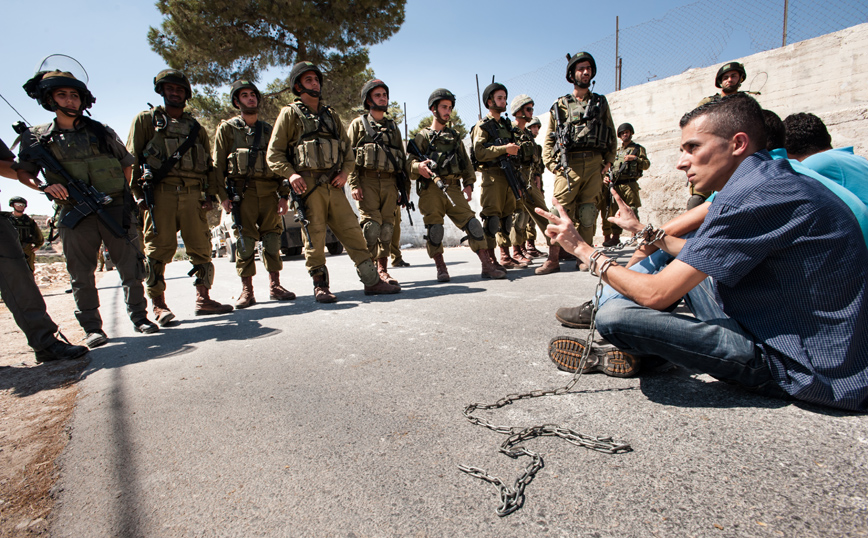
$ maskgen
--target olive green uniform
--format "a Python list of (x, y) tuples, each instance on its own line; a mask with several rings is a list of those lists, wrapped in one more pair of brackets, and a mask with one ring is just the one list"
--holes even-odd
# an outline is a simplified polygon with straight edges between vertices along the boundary
[[(281, 219), (278, 213), (278, 198), (288, 196), (290, 187), (271, 171), (265, 160), (266, 151), (272, 132), (272, 125), (260, 120), (253, 126), (248, 126), (241, 116), (220, 123), (216, 131), (213, 155), (217, 180), (220, 185), (225, 185), (227, 181), (232, 182), (241, 201), (236, 203), (240, 204), (241, 230), (235, 229), (234, 234), (237, 241), (236, 269), (240, 277), (254, 276), (256, 272), (255, 261), (255, 241), (262, 241), (262, 255), (264, 266), (268, 272), (282, 271), (283, 264), (280, 254), (280, 235), (282, 231)], [(257, 130), (259, 130), (259, 147), (254, 151)]]
[[(537, 188), (545, 201), (545, 195), (542, 183), (542, 176), (545, 166), (542, 161), (542, 146), (535, 143), (535, 148), (538, 158), (535, 163), (531, 168), (531, 181), (536, 187), (536, 178), (539, 177), (539, 188)], [(526, 235), (527, 241), (534, 243), (536, 242), (537, 234), (537, 223), (532, 219), (528, 219), (526, 227)], [(547, 238), (547, 243), (551, 242)], [(543, 232), (546, 228), (542, 228)]]
[[(602, 193), (602, 164), (614, 162), (617, 142), (610, 109), (604, 96), (589, 92), (581, 102), (571, 94), (559, 98), (553, 105), (543, 151), (543, 161), (547, 168), (555, 174), (554, 196), (564, 207), (569, 217), (575, 224), (582, 238), (589, 244), (593, 244), (597, 213), (596, 204)], [(558, 170), (559, 160), (555, 152), (558, 119), (567, 125), (566, 148), (570, 171), (568, 180), (563, 170)]]
[[(177, 249), (177, 234), (180, 230), (188, 256), (196, 271), (195, 285), (210, 289), (214, 276), (214, 267), (211, 261), (211, 237), (206, 215), (208, 211), (200, 206), (210, 196), (215, 196), (220, 192), (210, 153), (210, 141), (205, 129), (200, 127), (195, 142), (155, 188), (154, 209), (144, 211), (144, 240), (149, 272), (146, 284), (148, 296), (152, 298), (163, 296), (166, 288), (164, 276), (165, 265), (170, 264)], [(132, 123), (126, 148), (135, 156), (136, 162), (133, 172), (133, 193), (138, 200), (143, 197), (140, 182), (142, 164), (147, 164), (155, 171), (185, 142), (196, 120), (186, 111), (177, 119), (171, 118), (162, 106), (138, 114)], [(114, 255), (114, 248), (108, 250)]]
[(283, 178), (288, 178), (297, 173), (304, 178), (307, 190), (302, 196), (305, 202), (309, 224), (309, 243), (305, 241), (306, 266), (312, 277), (326, 272), (325, 243), (327, 225), (343, 245), (356, 266), (362, 281), (366, 286), (376, 285), (379, 279), (356, 216), (351, 207), (343, 188), (334, 187), (330, 182), (340, 171), (348, 174), (353, 171), (354, 163), (348, 137), (338, 114), (327, 105), (321, 104), (318, 111), (311, 110), (298, 98), (291, 104), (283, 108), (277, 118), (267, 152), (267, 162), (272, 171)]
[[(481, 195), (481, 215), (486, 236), (487, 249), (492, 249), (496, 246), (507, 247), (511, 245), (508, 233), (496, 236), (489, 233), (494, 228), (488, 219), (498, 219), (497, 230), (508, 230), (512, 228), (512, 217), (516, 207), (516, 199), (500, 166), (496, 161), (499, 157), (507, 155), (506, 144), (515, 143), (513, 128), (509, 118), (495, 118), (490, 113), (471, 129), (472, 151), (478, 164), (477, 169), (482, 172)], [(489, 124), (502, 142), (496, 144), (494, 139), (484, 126)]]
[[(527, 241), (527, 229), (531, 222), (544, 229), (548, 222), (545, 218), (537, 214), (534, 209), (538, 207), (548, 211), (542, 191), (535, 186), (534, 176), (541, 167), (541, 153), (537, 151), (538, 146), (529, 130), (515, 128), (517, 143), (521, 147), (517, 156), (520, 163), (520, 171), (525, 184), (526, 193), (517, 204), (514, 220), (513, 228), (509, 231), (512, 244), (517, 246), (522, 245)], [(550, 245), (550, 238), (546, 236), (546, 245)]]
[[(99, 298), (95, 283), (98, 253), (103, 243), (109, 248), (121, 278), (128, 313), (134, 324), (146, 318), (146, 302), (142, 283), (144, 272), (141, 255), (133, 245), (139, 243), (131, 212), (133, 207), (123, 169), (133, 164), (134, 160), (112, 129), (92, 121), (79, 120), (73, 130), (66, 130), (58, 127), (55, 120), (48, 124), (32, 127), (22, 135), (22, 148), (32, 145), (34, 136), (41, 140), (69, 174), (111, 197), (111, 203), (103, 206), (108, 215), (127, 231), (127, 238), (116, 238), (95, 214), (82, 218), (73, 230), (64, 225), (62, 219), (73, 209), (73, 199), (54, 201), (59, 207), (58, 228), (76, 305), (75, 316), (86, 334), (102, 331), (102, 321), (99, 311)], [(15, 167), (35, 174), (40, 170), (38, 165), (20, 158)], [(43, 174), (49, 184), (66, 185), (66, 179), (44, 169)]]
[(390, 254), (392, 262), (392, 267), (396, 266), (396, 262), (403, 262), (402, 254), (400, 248), (401, 226), (402, 218), (401, 207), (396, 205), (394, 225), (390, 248)]
[[(414, 141), (421, 152), (432, 160), (434, 171), (448, 188), (445, 195), (432, 179), (426, 179), (419, 174), (419, 163), (424, 162), (414, 155), (409, 155), (411, 166), (411, 179), (416, 181), (416, 190), (419, 197), (419, 209), (423, 216), (424, 223), (429, 231), (431, 226), (442, 226), (446, 215), (459, 228), (463, 230), (475, 215), (461, 190), (473, 186), (476, 180), (476, 176), (464, 145), (456, 131), (447, 126), (440, 132), (428, 127), (416, 134)], [(444, 251), (442, 243), (433, 244), (430, 239), (426, 243), (428, 255), (433, 258)], [(468, 237), (469, 245), (474, 253), (487, 248), (487, 243)]]
[(37, 223), (28, 215), (24, 214), (17, 218), (13, 213), (9, 213), (8, 218), (10, 222), (15, 228), (18, 233), (18, 238), (26, 258), (31, 271), (35, 271), (35, 265), (36, 251), (45, 243), (45, 239)]
[[(368, 112), (350, 122), (347, 135), (355, 158), (355, 166), (348, 178), (348, 183), (351, 189), (362, 189), (362, 200), (358, 201), (360, 223), (372, 258), (379, 259), (390, 255), (398, 195), (396, 173), (394, 162), (406, 172), (406, 157), (399, 129), (393, 120), (384, 117), (381, 122), (376, 122)], [(371, 128), (382, 144), (378, 144), (367, 134), (362, 118), (366, 118)]]
[[(640, 188), (638, 181), (644, 171), (650, 167), (650, 162), (643, 146), (632, 141), (627, 145), (619, 148), (612, 169), (612, 177), (615, 190), (622, 199), (634, 212), (639, 219), (638, 208), (641, 207)], [(607, 235), (619, 236), (623, 232), (621, 228), (603, 219), (602, 224), (603, 232)], [(613, 216), (618, 212), (618, 206), (614, 199), (604, 198), (610, 202), (608, 209), (608, 215)], [(634, 155), (638, 159), (630, 161), (623, 160), (628, 155)]]

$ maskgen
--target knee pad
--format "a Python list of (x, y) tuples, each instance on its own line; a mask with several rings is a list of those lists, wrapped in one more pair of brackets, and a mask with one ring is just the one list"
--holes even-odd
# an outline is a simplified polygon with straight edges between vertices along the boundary
[(209, 262), (193, 266), (192, 270), (187, 274), (190, 276), (195, 276), (194, 286), (203, 286), (210, 289), (213, 283), (215, 271), (214, 266), (212, 262)]
[(164, 283), (164, 276), (165, 264), (162, 262), (152, 258), (148, 257), (145, 259), (147, 278), (146, 276), (145, 285), (150, 288), (156, 287), (162, 283)]
[(236, 240), (236, 257), (241, 260), (246, 260), (250, 259), (254, 256), (256, 240), (250, 237), (244, 235), (240, 235)]
[(706, 201), (706, 198), (698, 194), (694, 194), (689, 197), (687, 204), (687, 210), (692, 209), (701, 205)]
[(270, 233), (263, 236), (261, 240), (264, 251), (273, 256), (278, 257), (280, 256), (280, 248), (281, 244), (280, 235), (274, 233)]
[(580, 204), (578, 208), (578, 219), (580, 226), (587, 228), (591, 228), (595, 226), (597, 214), (597, 209), (594, 204)]
[(512, 214), (508, 216), (501, 219), (502, 224), (501, 228), (505, 234), (509, 234), (512, 229), (513, 223), (513, 219)]
[(492, 238), (496, 238), (496, 234), (500, 231), (500, 219), (495, 216), (483, 216), (483, 227), (485, 235), (486, 235)]
[(366, 243), (369, 247), (377, 244), (380, 238), (381, 232), (381, 225), (375, 221), (367, 221), (361, 226)]
[(367, 259), (355, 267), (362, 283), (366, 286), (375, 286), (380, 279), (377, 269), (371, 259)]
[(484, 240), (484, 233), (482, 225), (476, 217), (472, 217), (463, 228), (470, 238), (476, 241), (480, 241)]
[(386, 245), (390, 244), (391, 242), (394, 230), (394, 225), (389, 223), (382, 224), (379, 236), (379, 240), (381, 244)]
[(515, 227), (520, 230), (524, 230), (527, 226), (529, 219), (530, 221), (530, 216), (527, 211), (523, 211), (517, 212), (515, 218)]
[(427, 239), (428, 243), (435, 247), (439, 247), (442, 243), (444, 235), (444, 228), (442, 224), (430, 224), (426, 226), (427, 232), (425, 238)]

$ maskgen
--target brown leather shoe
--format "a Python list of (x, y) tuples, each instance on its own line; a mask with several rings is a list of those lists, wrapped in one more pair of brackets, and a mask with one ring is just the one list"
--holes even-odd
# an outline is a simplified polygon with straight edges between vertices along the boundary
[[(593, 345), (589, 355), (582, 370), (582, 374), (598, 371), (613, 377), (632, 377), (640, 371), (641, 362), (639, 358), (624, 352), (611, 345)], [(570, 337), (559, 336), (552, 339), (549, 344), (549, 357), (560, 370), (575, 373), (578, 369), (586, 345), (585, 341)]]
[(537, 249), (534, 243), (528, 240), (526, 243), (525, 250), (527, 254), (534, 258), (544, 257), (548, 255), (544, 253)]
[(364, 294), (367, 295), (390, 294), (398, 294), (401, 290), (400, 286), (393, 285), (381, 279), (378, 282), (371, 286), (364, 285)]
[(252, 275), (247, 277), (241, 277), (242, 285), (242, 290), (235, 304), (235, 309), (243, 309), (256, 304), (256, 301), (254, 296), (252, 280)]
[(492, 258), (488, 249), (480, 249), (477, 254), (481, 262), (482, 268), (481, 278), (486, 279), (502, 279), (506, 278), (506, 271), (497, 268)]
[(323, 266), (323, 271), (312, 275), (314, 287), (314, 295), (316, 302), (327, 304), (336, 302), (339, 298), (330, 292), (328, 274)]
[(230, 305), (225, 305), (213, 300), (209, 296), (209, 289), (203, 285), (195, 286), (197, 295), (196, 298), (195, 309), (194, 311), (196, 316), (223, 314), (231, 312), (234, 308)]
[(487, 254), (495, 268), (501, 271), (506, 272), (507, 268), (503, 266), (499, 263), (494, 251), (493, 247), (492, 249), (486, 249)]
[(279, 272), (273, 271), (275, 272), (269, 272), (270, 288), (269, 287), (270, 295), (270, 299), (279, 301), (296, 299), (296, 294), (282, 287), (280, 283)]
[(522, 268), (527, 267), (527, 264), (523, 264), (509, 255), (508, 247), (500, 247), (501, 255), (499, 261), (500, 264), (503, 268), (508, 269)]
[(388, 257), (381, 257), (376, 260), (377, 268), (378, 273), (381, 279), (391, 285), (400, 287), (399, 282), (390, 275), (387, 271)]
[(557, 310), (555, 316), (560, 323), (565, 326), (577, 329), (589, 329), (591, 320), (593, 313), (593, 301), (588, 301), (576, 307), (564, 307)]
[(165, 326), (175, 318), (175, 316), (169, 309), (165, 302), (165, 295), (163, 293), (157, 297), (152, 298), (154, 317), (158, 325)]
[(521, 264), (527, 266), (533, 263), (532, 258), (524, 254), (520, 246), (512, 245), (512, 258), (519, 262)]
[(440, 282), (446, 282), (450, 281), (450, 277), (442, 254), (438, 254), (432, 259), (434, 260), (437, 273), (437, 280)]
[(548, 257), (541, 267), (535, 268), (535, 274), (540, 275), (544, 275), (552, 273), (560, 272), (559, 253), (560, 249), (559, 245), (551, 245)]

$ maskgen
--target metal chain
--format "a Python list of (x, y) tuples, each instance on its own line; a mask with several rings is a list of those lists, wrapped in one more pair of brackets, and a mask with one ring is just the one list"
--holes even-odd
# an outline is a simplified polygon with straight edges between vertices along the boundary
[[(558, 437), (578, 446), (605, 453), (613, 454), (631, 452), (632, 448), (629, 444), (613, 440), (611, 437), (595, 437), (553, 424), (548, 424), (523, 428), (515, 426), (495, 425), (472, 414), (477, 410), (485, 410), (498, 409), (517, 401), (547, 396), (556, 396), (567, 394), (578, 382), (593, 346), (596, 315), (604, 284), (601, 273), (596, 286), (592, 316), (584, 350), (577, 369), (570, 381), (563, 387), (546, 390), (538, 390), (517, 394), (509, 394), (492, 404), (475, 403), (467, 405), (462, 413), (472, 424), (484, 427), (492, 431), (509, 436), (500, 446), (499, 451), (516, 460), (519, 456), (527, 456), (531, 458), (523, 474), (516, 479), (513, 486), (509, 487), (501, 478), (490, 475), (482, 469), (464, 465), (458, 465), (459, 470), (472, 476), (495, 485), (499, 491), (501, 503), (496, 512), (498, 516), (504, 517), (523, 507), (526, 486), (531, 483), (538, 471), (544, 467), (544, 461), (542, 455), (517, 445), (525, 441), (540, 437), (552, 436)], [(628, 244), (632, 244), (638, 239), (638, 234), (632, 237)]]

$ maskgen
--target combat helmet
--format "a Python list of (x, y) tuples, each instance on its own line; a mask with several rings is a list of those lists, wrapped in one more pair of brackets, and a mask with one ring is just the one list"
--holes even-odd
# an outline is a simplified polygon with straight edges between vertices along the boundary
[(294, 65), (290, 73), (289, 79), (293, 93), (297, 84), (302, 87), (301, 93), (307, 93), (314, 97), (319, 97), (320, 92), (312, 92), (304, 88), (300, 83), (301, 76), (312, 70), (316, 75), (321, 87), (323, 86), (323, 81), (324, 77), (322, 72), (314, 62), (302, 61)]
[(15, 196), (15, 197), (10, 198), (9, 203), (10, 206), (14, 206), (15, 203), (23, 203), (26, 207), (28, 203), (25, 198), (19, 196)]
[(538, 116), (536, 116), (530, 120), (525, 127), (529, 128), (535, 126), (541, 127), (541, 122)]
[(508, 95), (508, 91), (506, 87), (502, 84), (497, 82), (491, 82), (484, 90), (482, 94), (482, 100), (484, 107), (488, 108), (487, 102), (495, 92), (499, 90), (503, 90)]
[[(361, 90), (361, 98), (363, 107), (365, 110), (369, 110), (370, 106), (368, 103), (368, 97), (370, 93), (375, 89), (379, 87), (384, 88), (386, 92), (388, 97), (389, 92), (389, 88), (382, 80), (378, 79), (373, 79), (364, 84)], [(388, 108), (383, 106), (382, 111), (384, 111)]]
[(622, 132), (629, 130), (631, 132), (631, 136), (636, 133), (633, 127), (630, 123), (624, 123), (620, 125), (619, 125), (616, 131), (616, 133), (619, 137)]
[(192, 87), (186, 75), (181, 71), (174, 69), (166, 69), (159, 72), (154, 79), (154, 89), (157, 94), (163, 95), (163, 84), (168, 83), (175, 84), (184, 87), (186, 92), (186, 99), (189, 100), (192, 96)]
[(526, 104), (534, 103), (533, 99), (529, 96), (525, 94), (520, 94), (513, 99), (510, 106), (510, 111), (511, 115), (516, 116), (516, 113), (522, 109)]
[(260, 105), (262, 100), (262, 95), (256, 86), (250, 80), (237, 80), (230, 86), (230, 101), (235, 108), (240, 108), (235, 102), (236, 94), (243, 89), (249, 89), (253, 91), (257, 98), (257, 105)]
[(739, 84), (743, 83), (746, 78), (746, 72), (744, 66), (738, 62), (730, 62), (723, 65), (718, 71), (715, 80), (715, 85), (717, 88), (721, 88), (723, 75), (730, 71), (737, 71), (740, 75), (740, 79)]
[(429, 110), (433, 107), (438, 106), (439, 101), (445, 99), (451, 101), (454, 107), (456, 100), (455, 95), (447, 89), (443, 88), (438, 88), (433, 91), (430, 95), (428, 101), (428, 106)]
[(582, 61), (589, 61), (591, 68), (591, 79), (594, 79), (597, 73), (597, 67), (593, 56), (589, 53), (583, 51), (581, 52), (577, 52), (575, 55), (571, 56), (567, 54), (568, 63), (566, 73), (566, 80), (571, 83), (575, 83), (574, 71), (575, 73), (575, 66)]

